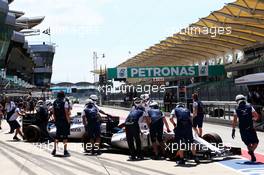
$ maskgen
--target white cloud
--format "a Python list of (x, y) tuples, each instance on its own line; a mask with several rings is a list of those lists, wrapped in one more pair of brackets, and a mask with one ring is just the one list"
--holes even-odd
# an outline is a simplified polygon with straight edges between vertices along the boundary
[(112, 1), (113, 0), (98, 0), (94, 1), (90, 0), (47, 0), (43, 1), (35, 0), (21, 0), (19, 1), (14, 1), (11, 5), (11, 9), (24, 11), (27, 14), (24, 16), (46, 16), (42, 26), (47, 25), (54, 27), (60, 27), (83, 26), (99, 26), (103, 24), (104, 20), (103, 16), (100, 13), (100, 11), (95, 9)]

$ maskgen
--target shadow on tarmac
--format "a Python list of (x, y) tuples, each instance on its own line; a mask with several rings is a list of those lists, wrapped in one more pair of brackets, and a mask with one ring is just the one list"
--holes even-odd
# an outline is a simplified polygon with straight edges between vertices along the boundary
[(264, 165), (264, 163), (260, 162), (244, 161), (246, 162), (240, 163), (242, 162), (238, 162), (235, 164), (246, 165)]
[(14, 134), (14, 132), (12, 133), (8, 132), (3, 134), (9, 135)]
[(6, 140), (6, 142), (21, 142), (23, 140)]
[(55, 155), (52, 157), (63, 158), (67, 158), (69, 156), (65, 156), (61, 154), (62, 155), (58, 154), (60, 155)]
[(189, 164), (179, 165), (175, 165), (175, 167), (188, 168), (196, 167), (196, 166), (200, 164), (193, 164), (187, 163)]
[[(175, 165), (175, 167), (182, 167), (189, 168), (198, 166), (201, 164), (206, 164), (218, 162), (230, 160), (239, 160), (239, 157), (222, 157), (224, 158), (207, 159), (209, 160), (203, 159), (201, 159), (199, 164), (194, 163), (193, 160), (186, 160), (186, 164), (184, 165)], [(100, 150), (103, 152), (101, 153), (116, 154), (121, 155), (125, 155), (129, 156), (130, 155), (128, 150), (124, 150), (116, 148), (104, 148)], [(78, 153), (81, 154), (84, 156), (91, 157), (97, 157), (98, 155), (96, 154), (92, 155), (91, 153), (87, 152), (85, 153)], [(144, 160), (136, 160), (134, 161), (139, 161), (150, 160), (151, 159), (149, 155), (149, 153), (148, 152), (145, 156)], [(57, 155), (53, 157), (57, 157), (64, 158), (66, 157), (63, 155)], [(174, 161), (176, 160), (165, 159), (163, 160), (168, 161), (176, 162)], [(157, 160), (160, 161), (164, 161), (162, 160)], [(246, 164), (247, 162), (243, 163)], [(252, 162), (248, 162), (251, 163), (252, 165)], [(263, 163), (258, 163), (261, 164)]]
[[(198, 166), (200, 164), (208, 164), (218, 162), (230, 160), (239, 160), (239, 158), (237, 157), (222, 157), (224, 158), (207, 159), (200, 159), (200, 163), (198, 164), (194, 163), (191, 159), (189, 161), (187, 158), (185, 165), (175, 165), (175, 167), (184, 167), (189, 168)], [(123, 150), (112, 148), (113, 149), (108, 149), (102, 150), (102, 153), (116, 154), (123, 155), (130, 155), (128, 150)], [(136, 160), (134, 161), (139, 161), (150, 160), (151, 159), (148, 154), (146, 154), (144, 160)], [(166, 161), (170, 161), (175, 162), (175, 160), (171, 160), (167, 158), (168, 159), (163, 159)], [(130, 160), (128, 159), (128, 161), (132, 161)], [(159, 161), (161, 161), (160, 159)]]

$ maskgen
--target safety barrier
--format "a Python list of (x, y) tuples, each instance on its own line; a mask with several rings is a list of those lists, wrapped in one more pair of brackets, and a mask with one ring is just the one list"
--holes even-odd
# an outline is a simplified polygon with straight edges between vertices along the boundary
[[(237, 105), (237, 103), (236, 102), (224, 101), (202, 101), (204, 106), (205, 117), (204, 121), (210, 123), (220, 124), (222, 125), (231, 126), (232, 124), (233, 117), (234, 111)], [(112, 107), (118, 109), (126, 110), (130, 110), (132, 105), (132, 103), (126, 103), (122, 100), (114, 100), (110, 101), (107, 101), (102, 104), (105, 106)], [(263, 122), (264, 120), (264, 106), (254, 105), (254, 107), (261, 117), (261, 122)], [(264, 125), (262, 125), (256, 128), (259, 131), (264, 131)], [(190, 110), (192, 107), (192, 103), (191, 103), (187, 105)], [(160, 103), (161, 110), (162, 109), (164, 109), (163, 103)], [(169, 115), (169, 112), (167, 112), (166, 115)], [(256, 126), (259, 123), (255, 123)]]
[[(226, 125), (231, 126), (235, 109), (237, 107), (237, 103), (236, 102), (224, 101), (203, 101), (205, 117), (205, 121), (208, 122)], [(253, 105), (254, 109), (257, 111), (260, 116), (260, 121), (258, 122), (263, 122), (264, 120), (264, 107), (259, 105)], [(264, 125), (262, 125), (256, 128), (256, 129), (260, 131), (264, 131)], [(255, 123), (256, 127), (258, 124), (259, 123)], [(190, 106), (191, 108), (192, 104), (189, 104)]]

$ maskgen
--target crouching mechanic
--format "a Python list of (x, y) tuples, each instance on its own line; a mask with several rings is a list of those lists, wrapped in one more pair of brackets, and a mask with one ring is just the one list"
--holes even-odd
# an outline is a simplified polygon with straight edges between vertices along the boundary
[(164, 123), (167, 129), (167, 132), (170, 132), (169, 126), (166, 119), (160, 109), (157, 102), (153, 101), (153, 102), (149, 104), (150, 108), (148, 111), (148, 120), (150, 131), (150, 135), (153, 149), (154, 155), (153, 159), (155, 160), (159, 160), (160, 158), (159, 154), (157, 141), (159, 142), (159, 146), (161, 146), (162, 152), (164, 156), (165, 149), (165, 145), (163, 141), (163, 129)]
[(239, 120), (239, 125), (240, 133), (242, 140), (246, 145), (248, 149), (248, 153), (251, 157), (251, 161), (254, 162), (256, 161), (256, 156), (255, 158), (254, 152), (257, 147), (259, 142), (256, 131), (254, 128), (253, 124), (253, 120), (256, 121), (259, 119), (259, 116), (255, 110), (252, 106), (246, 103), (246, 97), (243, 95), (237, 95), (235, 100), (238, 104), (238, 106), (235, 110), (234, 112), (234, 116), (232, 126), (233, 126), (232, 133), (232, 137), (234, 140), (235, 136), (235, 129), (237, 124), (237, 120)]
[(43, 100), (39, 100), (37, 103), (36, 108), (36, 116), (38, 120), (37, 119), (38, 123), (39, 128), (40, 126), (41, 134), (41, 141), (46, 141), (44, 140), (50, 139), (50, 138), (49, 134), (47, 130), (48, 122), (49, 118), (48, 109), (44, 101)]
[[(143, 106), (142, 107), (142, 102), (140, 98), (136, 98), (134, 102), (134, 106), (135, 105), (130, 112), (125, 122), (126, 136), (128, 145), (130, 152), (131, 155), (130, 160), (136, 160), (137, 158), (143, 160), (144, 158), (142, 154), (141, 147), (140, 133), (141, 133), (140, 129), (139, 122), (140, 119), (145, 120), (147, 115)], [(136, 142), (136, 148), (135, 150), (134, 142)]]
[[(185, 164), (184, 155), (184, 151), (182, 147), (183, 145), (185, 150), (187, 147), (187, 149), (191, 148), (193, 158), (197, 164), (200, 163), (200, 162), (197, 156), (196, 155), (195, 144), (193, 144), (193, 140), (192, 121), (191, 112), (181, 104), (178, 104), (174, 110), (172, 110), (170, 120), (174, 127), (175, 137), (175, 141), (177, 145), (178, 149), (176, 156), (180, 160), (177, 162), (179, 165), (183, 165)], [(177, 126), (173, 119), (174, 118), (178, 119), (177, 120)]]
[(101, 139), (100, 136), (101, 132), (100, 129), (101, 123), (98, 117), (98, 109), (95, 105), (93, 101), (91, 100), (92, 99), (88, 100), (86, 107), (83, 112), (82, 116), (84, 125), (88, 136), (88, 138), (90, 141), (89, 145), (88, 144), (84, 145), (86, 151), (88, 147), (92, 147), (91, 152), (93, 155), (95, 152), (96, 151), (99, 156), (101, 154), (100, 147), (100, 143)]

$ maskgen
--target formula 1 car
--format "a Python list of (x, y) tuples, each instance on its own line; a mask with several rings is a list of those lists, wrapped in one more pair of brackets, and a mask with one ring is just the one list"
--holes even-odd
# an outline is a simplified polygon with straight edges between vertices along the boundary
[[(112, 133), (115, 133), (119, 131), (120, 130), (118, 127), (119, 121), (119, 117), (115, 116), (100, 116), (101, 120), (101, 134), (102, 142), (109, 144), (110, 144)], [(71, 140), (78, 141), (82, 140), (86, 140), (86, 135), (85, 126), (83, 125), (82, 120), (81, 113), (77, 113), (77, 115), (71, 118), (70, 135), (67, 137)], [(56, 134), (56, 129), (55, 124), (50, 124), (48, 129), (50, 137), (54, 138)]]
[[(217, 157), (225, 157), (235, 155), (241, 155), (241, 148), (229, 147), (224, 146), (222, 140), (220, 136), (214, 133), (210, 133), (206, 134), (201, 138), (193, 131), (194, 142), (197, 151), (197, 155), (202, 159), (211, 159)], [(128, 146), (125, 133), (124, 124), (119, 125), (119, 117), (107, 116), (102, 116), (101, 135), (101, 142), (105, 145), (107, 145), (109, 149), (115, 149), (124, 150), (128, 153)], [(70, 134), (69, 139), (83, 142), (84, 144), (88, 142), (86, 135), (85, 128), (82, 122), (81, 113), (77, 113), (77, 115), (73, 117), (71, 121)], [(164, 131), (164, 135), (163, 135), (166, 146), (166, 156), (173, 160), (175, 157), (177, 149), (175, 148), (174, 139), (174, 133), (172, 132), (169, 133)], [(151, 152), (152, 146), (150, 139), (149, 130), (147, 124), (141, 122), (140, 126), (141, 132), (142, 149), (146, 152)], [(37, 125), (28, 125), (24, 128), (25, 135), (28, 141), (38, 141), (41, 135), (41, 131)], [(48, 130), (49, 136), (54, 139), (56, 132), (56, 128), (54, 123), (49, 123)], [(190, 151), (186, 151), (187, 159), (190, 154)]]
[[(193, 144), (196, 148), (196, 152), (197, 156), (201, 159), (210, 159), (220, 157), (226, 157), (234, 155), (241, 155), (241, 148), (240, 148), (225, 146), (221, 138), (218, 134), (214, 133), (209, 133), (204, 135), (202, 138), (198, 136), (194, 131), (193, 134), (194, 142)], [(172, 160), (176, 159), (176, 153), (178, 149), (178, 144), (177, 146), (174, 140), (174, 132), (169, 132), (164, 131), (163, 138), (165, 143), (166, 149), (165, 147), (166, 155), (166, 156)], [(124, 130), (122, 130), (117, 133), (113, 134), (111, 141), (111, 146), (116, 148), (127, 149), (128, 149), (128, 146), (126, 138), (126, 134)], [(148, 129), (144, 129), (146, 124), (140, 126), (142, 134), (141, 133), (141, 138), (142, 146), (143, 150), (148, 151), (152, 149), (152, 145), (150, 140), (149, 131)], [(186, 157), (192, 158), (191, 157), (191, 149), (187, 149), (190, 151), (185, 151)]]
[[(193, 132), (194, 142), (196, 149), (197, 155), (201, 159), (210, 159), (218, 157), (225, 157), (235, 155), (241, 155), (241, 148), (229, 147), (223, 145), (223, 141), (219, 135), (215, 133), (211, 133), (205, 134), (202, 138), (198, 136), (195, 132)], [(113, 117), (105, 116), (103, 122), (101, 126), (101, 133), (102, 143), (109, 146), (107, 148), (113, 149), (117, 149), (121, 150), (128, 152), (128, 146), (126, 138), (126, 132), (125, 134), (124, 124), (118, 125), (118, 117)], [(71, 134), (68, 138), (75, 139), (82, 139), (83, 143), (89, 142), (85, 138), (85, 130), (83, 125), (80, 119), (80, 116), (77, 116), (72, 119), (73, 123), (71, 126)], [(164, 131), (164, 135), (163, 135), (166, 146), (166, 156), (173, 160), (175, 157), (177, 149), (174, 143), (174, 132), (168, 132), (170, 133)], [(151, 152), (152, 148), (152, 144), (150, 138), (149, 131), (148, 127), (146, 123), (140, 123), (142, 148), (146, 152)], [(53, 126), (49, 132), (51, 136), (54, 136), (56, 130)], [(190, 151), (186, 151), (186, 157), (191, 157)]]
[[(22, 123), (22, 127), (24, 135), (25, 135), (26, 141), (31, 142), (39, 142), (43, 140), (48, 140), (46, 139), (52, 140), (55, 138), (56, 134), (56, 127), (54, 122), (50, 121), (47, 126), (47, 128), (43, 128), (39, 121), (38, 117), (34, 114), (28, 114), (24, 117), (23, 118)], [(111, 116), (102, 116), (101, 119), (102, 124), (101, 125), (101, 135), (102, 141), (106, 143), (110, 143), (112, 135), (112, 133), (116, 133), (120, 129), (117, 127), (119, 123), (119, 117)], [(71, 119), (69, 140), (72, 141), (84, 141), (82, 140), (86, 138), (86, 133), (85, 128), (82, 122), (82, 120), (81, 113), (77, 113), (77, 115), (72, 117)]]

